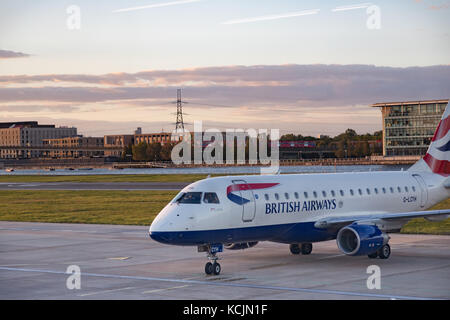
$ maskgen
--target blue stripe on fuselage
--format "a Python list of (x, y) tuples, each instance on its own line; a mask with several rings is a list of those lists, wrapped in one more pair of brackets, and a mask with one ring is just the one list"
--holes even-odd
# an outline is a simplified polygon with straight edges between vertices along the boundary
[(270, 241), (286, 243), (316, 242), (334, 239), (336, 236), (336, 232), (329, 232), (323, 229), (314, 228), (314, 222), (276, 225), (236, 228), (213, 230), (191, 231), (150, 232), (150, 237), (154, 240), (165, 244), (182, 245), (198, 245), (216, 243), (233, 243), (257, 241)]
[(438, 150), (443, 152), (450, 151), (450, 139), (446, 144), (436, 149), (438, 149)]
[(227, 198), (235, 203), (239, 205), (243, 205), (251, 201), (249, 200), (244, 198), (236, 195), (232, 193), (228, 193), (230, 194), (227, 194)]

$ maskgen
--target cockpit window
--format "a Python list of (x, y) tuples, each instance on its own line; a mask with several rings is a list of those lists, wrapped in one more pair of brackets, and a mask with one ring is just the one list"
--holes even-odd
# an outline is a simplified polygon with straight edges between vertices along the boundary
[(202, 192), (186, 192), (188, 193), (183, 193), (176, 201), (177, 203), (192, 204), (200, 204), (201, 202)]
[(216, 193), (206, 192), (205, 192), (203, 200), (204, 203), (217, 204), (219, 203), (219, 199)]

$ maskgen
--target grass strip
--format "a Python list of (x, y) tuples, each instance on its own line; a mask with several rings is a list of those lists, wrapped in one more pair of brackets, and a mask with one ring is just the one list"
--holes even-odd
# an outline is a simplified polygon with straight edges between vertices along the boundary
[[(134, 225), (149, 225), (164, 206), (176, 195), (178, 191), (105, 191), (101, 190), (73, 191), (61, 191), (45, 190), (35, 191), (16, 190), (12, 191), (0, 191), (0, 220), (7, 221), (17, 221), (63, 223), (111, 224)], [(440, 222), (431, 222), (420, 218), (412, 220), (402, 228), (401, 233), (450, 235), (450, 218)], [(443, 209), (450, 208), (450, 198), (433, 207), (432, 209)]]

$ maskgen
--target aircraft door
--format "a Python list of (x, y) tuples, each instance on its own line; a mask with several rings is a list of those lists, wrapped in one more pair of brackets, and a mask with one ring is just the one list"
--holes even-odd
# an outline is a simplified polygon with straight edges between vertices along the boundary
[(425, 207), (426, 204), (428, 199), (428, 192), (426, 184), (424, 180), (420, 175), (414, 174), (413, 175), (413, 176), (418, 183), (419, 185), (420, 191), (419, 189), (420, 197), (420, 205), (422, 208)]
[(236, 185), (235, 189), (241, 198), (242, 199), (240, 204), (242, 207), (242, 222), (252, 222), (255, 217), (256, 206), (253, 192), (248, 185), (246, 181), (242, 180), (233, 180), (234, 185)]

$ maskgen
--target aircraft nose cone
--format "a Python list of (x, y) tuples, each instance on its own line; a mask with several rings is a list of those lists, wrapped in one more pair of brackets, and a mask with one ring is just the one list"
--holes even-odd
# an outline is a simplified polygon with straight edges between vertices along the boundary
[(171, 239), (168, 235), (171, 233), (167, 232), (164, 232), (164, 226), (167, 224), (162, 220), (164, 219), (160, 219), (156, 218), (151, 225), (149, 231), (149, 237), (153, 240), (162, 243), (166, 243), (164, 244), (170, 243)]
[(150, 231), (149, 234), (150, 238), (155, 241), (162, 243), (166, 243), (164, 244), (170, 243), (170, 239), (166, 237), (165, 237), (163, 232), (154, 232)]

